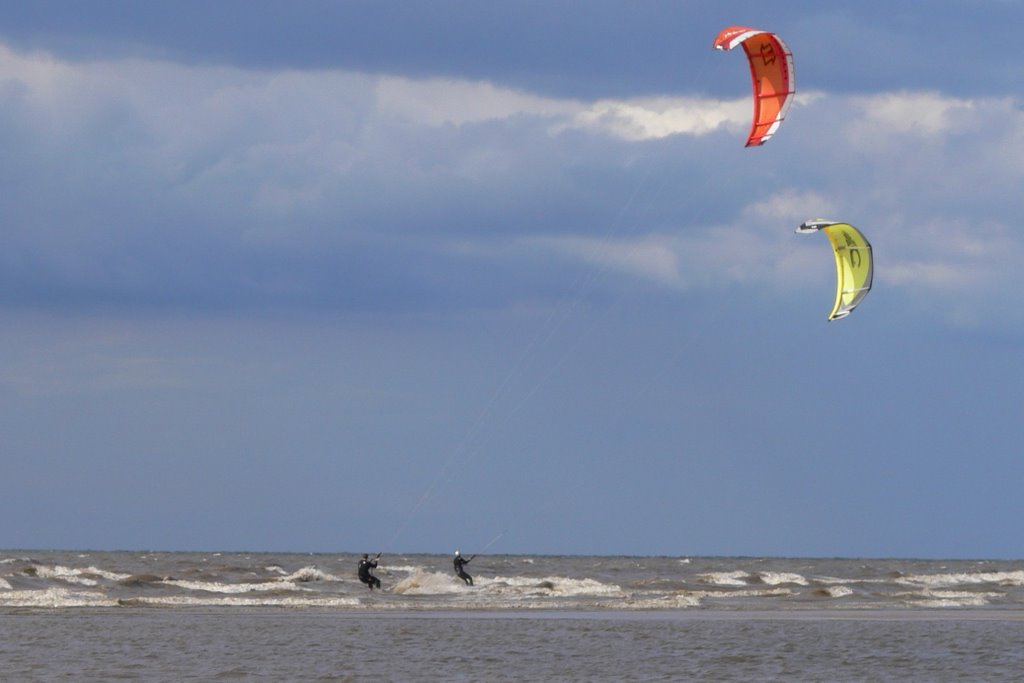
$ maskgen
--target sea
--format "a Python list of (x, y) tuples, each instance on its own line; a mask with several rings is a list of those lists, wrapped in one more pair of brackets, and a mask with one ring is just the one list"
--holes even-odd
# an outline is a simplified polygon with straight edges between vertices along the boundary
[(467, 566), (475, 581), (471, 587), (455, 577), (450, 555), (382, 555), (377, 571), (383, 590), (370, 590), (356, 579), (357, 554), (0, 550), (0, 681), (1018, 681), (1024, 681), (1024, 561), (807, 558), (480, 555)]

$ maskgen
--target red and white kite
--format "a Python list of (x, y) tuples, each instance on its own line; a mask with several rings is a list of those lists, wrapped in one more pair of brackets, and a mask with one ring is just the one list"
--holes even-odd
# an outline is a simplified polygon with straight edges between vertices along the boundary
[(714, 49), (730, 50), (738, 45), (742, 45), (749, 61), (753, 85), (754, 109), (753, 124), (745, 146), (763, 145), (776, 131), (785, 117), (795, 92), (795, 82), (792, 55), (785, 43), (775, 34), (747, 27), (732, 26), (722, 30), (715, 39)]

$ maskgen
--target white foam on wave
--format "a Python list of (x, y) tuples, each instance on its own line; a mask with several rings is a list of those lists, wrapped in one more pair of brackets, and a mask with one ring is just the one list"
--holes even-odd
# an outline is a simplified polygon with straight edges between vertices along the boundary
[(309, 566), (301, 568), (290, 574), (285, 574), (282, 569), (282, 579), (286, 581), (303, 582), (332, 581), (341, 581), (341, 578), (321, 570), (315, 566)]
[(1024, 586), (1024, 570), (1007, 572), (983, 572), (910, 575), (896, 579), (896, 583), (934, 587), (945, 587), (961, 585), (974, 585), (988, 583), (1010, 586)]
[(701, 602), (700, 596), (683, 591), (656, 598), (650, 598), (630, 599), (625, 602), (625, 606), (631, 609), (643, 610), (666, 609), (678, 609), (695, 608), (700, 606)]
[(193, 591), (200, 591), (214, 593), (235, 594), (274, 591), (289, 590), (307, 590), (293, 581), (277, 580), (254, 583), (228, 583), (205, 581), (196, 581), (173, 579), (167, 579), (159, 582)]
[(726, 572), (711, 572), (697, 575), (701, 581), (715, 585), (730, 586), (746, 586), (750, 576), (747, 572), (740, 570)]
[(808, 585), (807, 579), (801, 575), (796, 573), (778, 572), (760, 572), (757, 576), (763, 583), (774, 586), (785, 584), (793, 584), (805, 586)]
[(67, 583), (91, 587), (100, 584), (96, 577), (113, 581), (117, 581), (129, 578), (130, 574), (112, 572), (91, 566), (84, 569), (71, 568), (59, 565), (50, 566), (44, 565), (34, 565), (33, 570), (35, 575), (41, 578), (59, 580)]
[(378, 571), (385, 574), (394, 572), (413, 573), (422, 570), (422, 567), (409, 565), (390, 565), (381, 563), (378, 569)]
[(981, 593), (966, 591), (932, 590), (925, 590), (922, 594), (944, 599), (962, 599), (966, 600), (980, 597), (985, 599), (1001, 597), (1000, 593), (989, 592)]
[(110, 606), (117, 603), (113, 600), (100, 593), (85, 591), (78, 591), (68, 588), (52, 587), (45, 590), (14, 590), (0, 593), (0, 606), (9, 607), (35, 607), (54, 608), (77, 607)]
[(877, 578), (846, 578), (826, 576), (819, 576), (814, 578), (815, 583), (822, 584), (847, 584), (851, 583), (864, 584), (886, 584), (891, 582), (891, 579)]
[(94, 579), (82, 576), (79, 570), (72, 569), (58, 565), (53, 567), (47, 566), (35, 566), (35, 575), (41, 578), (59, 580), (67, 583), (85, 586), (97, 586), (99, 582)]
[(742, 598), (777, 597), (793, 595), (793, 590), (786, 588), (768, 588), (766, 589), (730, 590), (726, 591), (692, 591), (687, 594), (701, 598), (722, 599), (730, 600)]
[(830, 598), (841, 598), (851, 595), (855, 592), (847, 586), (843, 585), (833, 585), (823, 589), (823, 590)]
[(912, 606), (916, 607), (942, 609), (968, 607), (983, 607), (989, 603), (985, 600), (959, 600), (933, 599), (914, 602)]
[(121, 573), (100, 569), (94, 566), (90, 566), (79, 571), (81, 575), (99, 576), (110, 581), (120, 581), (128, 578), (132, 575), (130, 574)]
[(990, 593), (976, 593), (956, 591), (930, 591), (924, 591), (925, 599), (916, 601), (912, 604), (921, 606), (942, 608), (955, 607), (979, 607), (988, 605), (990, 599), (1000, 597), (1000, 594)]
[(624, 593), (620, 586), (613, 584), (608, 584), (589, 578), (576, 579), (566, 577), (553, 576), (544, 578), (514, 577), (495, 577), (491, 579), (485, 579), (485, 585), (497, 592), (513, 592), (549, 595), (561, 597), (622, 597)]
[[(528, 577), (476, 576), (474, 582), (475, 591), (494, 597), (519, 598), (543, 596), (566, 597), (620, 597), (625, 594), (619, 586), (590, 579), (575, 579), (564, 577), (554, 577), (532, 578)], [(455, 575), (418, 569), (413, 574), (399, 582), (390, 592), (409, 595), (437, 595), (463, 593), (467, 587)]]
[(899, 598), (905, 606), (912, 607), (937, 608), (982, 607), (989, 605), (991, 600), (1003, 597), (1001, 593), (946, 590), (939, 590), (932, 588), (925, 588), (918, 591), (913, 591), (894, 594), (892, 597)]
[(5, 578), (0, 577), (0, 590), (12, 590), (11, 584), (4, 579)]
[(411, 575), (402, 580), (391, 589), (392, 593), (412, 595), (434, 595), (455, 593), (464, 589), (464, 583), (459, 579), (452, 575), (424, 570), (415, 570)]
[(305, 596), (296, 596), (236, 597), (232, 596), (177, 596), (143, 597), (120, 600), (116, 603), (122, 606), (185, 607), (281, 607), (304, 608), (321, 608), (360, 607), (360, 601), (355, 598), (332, 596)]

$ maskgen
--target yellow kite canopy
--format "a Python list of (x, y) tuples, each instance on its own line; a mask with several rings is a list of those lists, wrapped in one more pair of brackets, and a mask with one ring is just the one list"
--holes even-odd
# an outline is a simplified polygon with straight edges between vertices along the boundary
[(835, 303), (829, 316), (830, 321), (846, 317), (865, 297), (872, 287), (873, 265), (872, 247), (860, 231), (848, 223), (841, 223), (820, 219), (814, 219), (804, 222), (795, 231), (799, 233), (825, 232), (831, 243), (834, 253), (837, 272), (837, 287)]

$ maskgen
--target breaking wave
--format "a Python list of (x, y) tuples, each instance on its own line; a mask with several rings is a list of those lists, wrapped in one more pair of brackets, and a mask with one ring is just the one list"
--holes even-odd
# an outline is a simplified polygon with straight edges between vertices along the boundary
[(478, 559), (473, 566), (474, 586), (467, 586), (452, 573), (446, 556), (397, 556), (377, 569), (384, 590), (369, 590), (354, 577), (355, 556), (317, 556), (315, 565), (308, 555), (129, 553), (78, 554), (54, 551), (33, 553), (34, 557), (0, 557), (0, 607), (45, 608), (86, 607), (276, 607), (361, 610), (533, 609), (572, 610), (776, 609), (861, 608), (898, 609), (964, 608), (1024, 608), (1024, 568), (1012, 562), (960, 562), (715, 558), (498, 557)]

